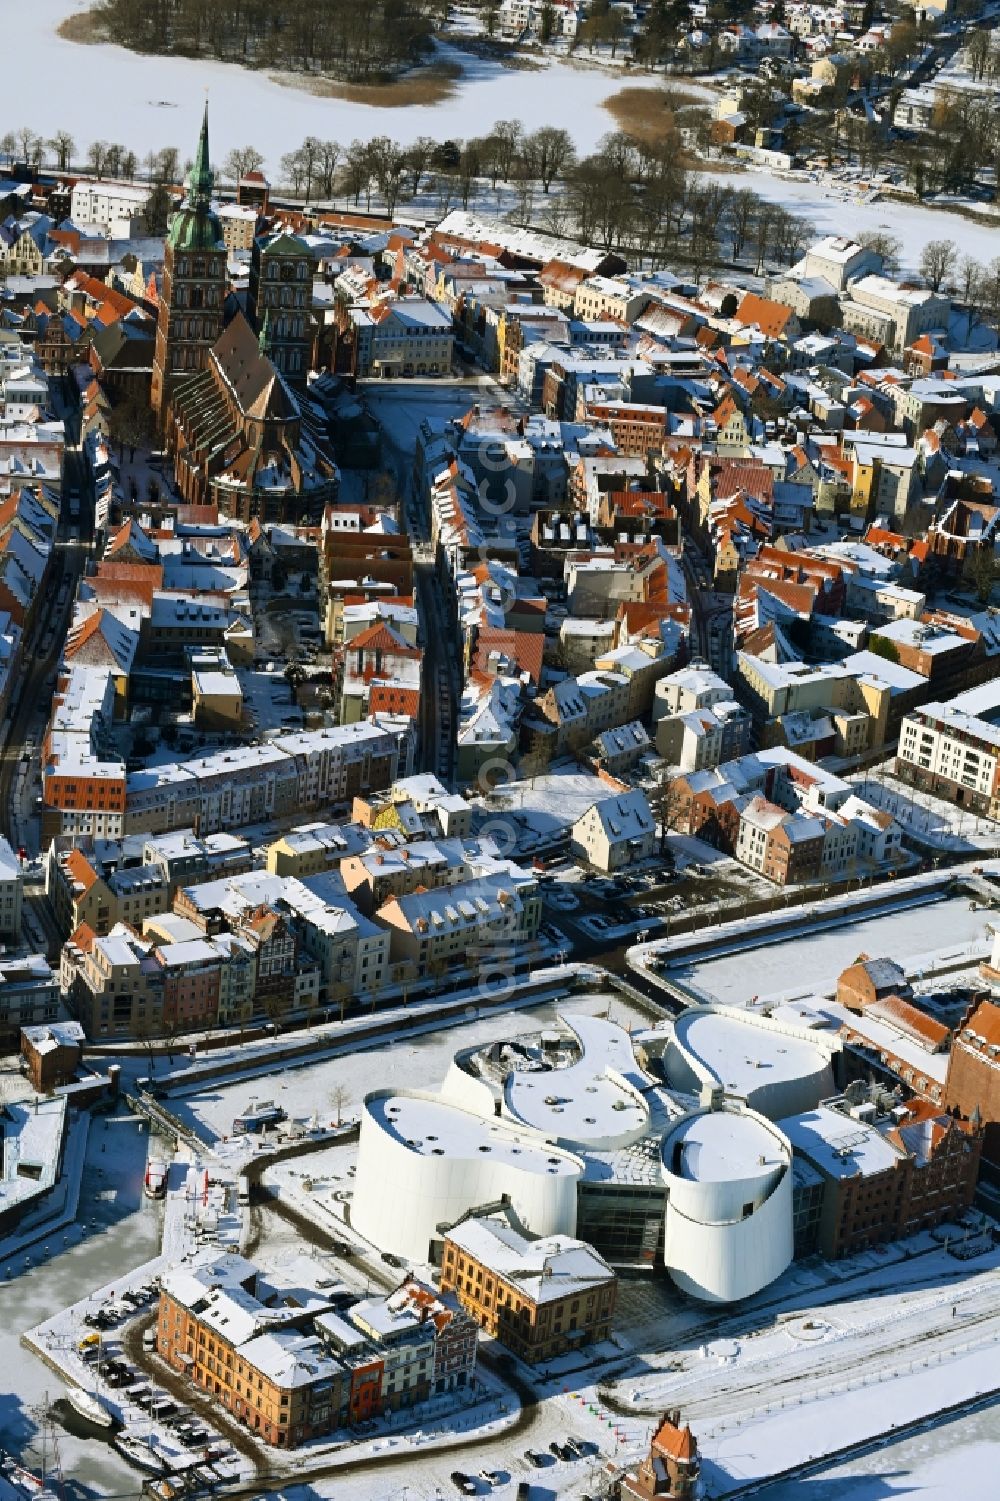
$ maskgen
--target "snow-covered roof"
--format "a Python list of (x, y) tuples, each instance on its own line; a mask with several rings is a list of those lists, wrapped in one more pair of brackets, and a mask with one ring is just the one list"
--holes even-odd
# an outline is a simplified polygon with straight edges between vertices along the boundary
[[(697, 1009), (686, 1010), (673, 1025), (678, 1041), (692, 1059), (699, 1063), (732, 1095), (744, 1098), (765, 1085), (772, 1087), (821, 1073), (828, 1060), (830, 1048), (795, 1036), (786, 1028), (770, 1028), (761, 1019), (748, 1014), (745, 1018), (732, 1009)], [(753, 982), (751, 972), (748, 976), (748, 989)]]
[(776, 1133), (753, 1115), (745, 1111), (717, 1110), (702, 1112), (682, 1122), (676, 1130), (670, 1133), (665, 1144), (671, 1155), (671, 1170), (681, 1177), (701, 1183), (714, 1182), (726, 1183), (736, 1179), (753, 1177), (784, 1165), (787, 1159)]
[(827, 1177), (842, 1178), (873, 1174), (890, 1170), (900, 1161), (900, 1157), (878, 1129), (821, 1104), (816, 1109), (782, 1120), (779, 1124), (792, 1143), (793, 1151), (804, 1156)]
[(550, 1302), (586, 1293), (614, 1278), (614, 1272), (592, 1247), (569, 1236), (556, 1234), (532, 1240), (518, 1232), (505, 1220), (498, 1217), (469, 1218), (448, 1231), (449, 1238), (464, 1251), (535, 1303)]
[(554, 1176), (577, 1176), (580, 1164), (567, 1153), (499, 1121), (485, 1119), (443, 1101), (416, 1094), (371, 1095), (366, 1102), (366, 1110), (381, 1129), (419, 1156), (459, 1155), (468, 1158), (478, 1154), (513, 1166), (523, 1172)]
[(630, 1039), (626, 1031), (602, 1018), (576, 1015), (560, 1018), (575, 1035), (582, 1053), (577, 1061), (564, 1069), (540, 1070), (515, 1069), (508, 1074), (504, 1089), (506, 1108), (514, 1119), (563, 1142), (585, 1145), (591, 1141), (611, 1144), (613, 1139), (635, 1139), (649, 1128), (649, 1110), (643, 1095), (650, 1084), (636, 1063)]

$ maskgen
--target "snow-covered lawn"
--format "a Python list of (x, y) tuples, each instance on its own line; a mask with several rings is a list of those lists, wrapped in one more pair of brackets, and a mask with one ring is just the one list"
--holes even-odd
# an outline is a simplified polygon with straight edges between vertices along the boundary
[(886, 771), (879, 768), (853, 774), (847, 779), (855, 784), (861, 797), (893, 815), (903, 828), (923, 843), (951, 851), (976, 851), (993, 852), (1000, 849), (1000, 825), (924, 792), (917, 792)]
[(729, 171), (719, 177), (723, 185), (738, 189), (745, 186), (769, 201), (779, 203), (810, 221), (819, 234), (842, 234), (847, 227), (853, 235), (865, 231), (884, 231), (894, 235), (901, 241), (903, 270), (916, 270), (924, 244), (933, 239), (953, 239), (963, 252), (987, 264), (997, 253), (998, 229), (954, 213), (922, 205), (890, 201), (866, 202), (856, 185), (813, 181), (804, 176), (778, 177), (756, 168), (735, 175)]

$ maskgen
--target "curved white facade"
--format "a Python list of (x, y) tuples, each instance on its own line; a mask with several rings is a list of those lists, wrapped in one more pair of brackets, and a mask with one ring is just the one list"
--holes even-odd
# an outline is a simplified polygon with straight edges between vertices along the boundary
[(692, 1297), (711, 1302), (730, 1302), (752, 1296), (780, 1275), (792, 1260), (793, 1242), (791, 1147), (783, 1133), (761, 1115), (744, 1109), (693, 1112), (676, 1123), (663, 1140), (663, 1176), (668, 1188), (664, 1259), (672, 1280)]
[(664, 1054), (668, 1083), (674, 1088), (696, 1094), (704, 1085), (721, 1087), (727, 1096), (744, 1101), (748, 1107), (774, 1120), (812, 1109), (835, 1090), (831, 1056), (841, 1048), (838, 1039), (819, 1036), (804, 1028), (796, 1028), (753, 1012), (722, 1006), (693, 1006), (684, 1011), (673, 1024), (673, 1034)]
[(350, 1222), (373, 1245), (419, 1263), (428, 1260), (432, 1242), (468, 1212), (506, 1199), (526, 1229), (538, 1235), (576, 1234), (578, 1190), (586, 1178), (588, 1231), (601, 1251), (613, 1243), (627, 1262), (640, 1242), (651, 1260), (662, 1223), (665, 1268), (679, 1287), (699, 1300), (724, 1303), (751, 1297), (783, 1272), (793, 1257), (792, 1150), (788, 1138), (767, 1116), (780, 1112), (791, 1117), (831, 1089), (835, 1041), (736, 1009), (704, 1006), (685, 1011), (669, 1034), (664, 1056), (670, 1086), (690, 1091), (719, 1084), (732, 1098), (723, 1108), (676, 1115), (679, 1106), (636, 1061), (630, 1034), (602, 1018), (575, 1015), (559, 1018), (578, 1044), (556, 1033), (459, 1052), (439, 1093), (378, 1091), (365, 1098)]
[(454, 1223), (470, 1210), (506, 1197), (525, 1228), (538, 1235), (576, 1233), (577, 1183), (585, 1168), (579, 1158), (526, 1132), (521, 1134), (507, 1124), (454, 1106), (429, 1093), (381, 1091), (365, 1098), (350, 1223), (374, 1245), (419, 1263), (428, 1260), (430, 1242), (441, 1235), (440, 1226)]

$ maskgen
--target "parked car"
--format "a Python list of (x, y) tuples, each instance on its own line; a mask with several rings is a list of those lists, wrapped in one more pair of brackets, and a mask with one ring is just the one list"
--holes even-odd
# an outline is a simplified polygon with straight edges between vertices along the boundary
[(466, 1495), (472, 1495), (476, 1494), (476, 1487), (474, 1482), (468, 1476), (461, 1472), (456, 1471), (451, 1473), (451, 1477), (452, 1482), (459, 1491)]
[(533, 1450), (529, 1449), (525, 1454), (526, 1459), (534, 1468), (541, 1468), (545, 1462), (542, 1456)]
[(522, 1481), (517, 1485), (516, 1497), (516, 1501), (530, 1501), (531, 1493), (531, 1484), (527, 1481)]

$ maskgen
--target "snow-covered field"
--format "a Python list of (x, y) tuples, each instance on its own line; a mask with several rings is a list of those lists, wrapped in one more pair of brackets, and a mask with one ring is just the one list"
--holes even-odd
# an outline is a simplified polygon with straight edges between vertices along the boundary
[[(422, 134), (441, 140), (485, 134), (498, 119), (518, 119), (527, 131), (549, 124), (566, 124), (584, 153), (615, 125), (601, 104), (620, 85), (612, 75), (566, 63), (554, 63), (544, 71), (512, 70), (463, 53), (445, 52), (462, 63), (465, 75), (449, 98), (433, 106), (375, 107), (329, 98), (273, 82), (268, 75), (217, 62), (145, 56), (110, 46), (81, 46), (59, 38), (55, 29), (68, 14), (89, 8), (88, 0), (37, 0), (32, 4), (7, 4), (4, 9), (4, 54), (11, 65), (5, 70), (4, 113), (8, 129), (27, 125), (47, 139), (58, 129), (68, 129), (82, 149), (96, 138), (123, 142), (142, 158), (148, 151), (175, 144), (184, 156), (193, 149), (206, 88), (209, 92), (213, 155), (220, 162), (229, 149), (250, 141), (266, 154), (268, 167), (276, 172), (280, 156), (298, 146), (307, 134), (344, 141), (386, 134), (406, 144)], [(657, 79), (630, 78), (630, 83), (656, 85)]]
[(930, 967), (935, 955), (939, 960), (974, 945), (987, 953), (986, 913), (971, 910), (968, 897), (955, 896), (933, 903), (847, 924), (830, 931), (799, 935), (777, 944), (755, 949), (749, 957), (744, 951), (675, 971), (724, 1002), (744, 1004), (751, 995), (798, 994), (833, 989), (840, 972), (862, 954), (893, 957), (908, 968)]
[(1000, 228), (979, 224), (959, 214), (926, 206), (886, 201), (867, 203), (848, 182), (840, 186), (801, 177), (790, 178), (774, 176), (765, 171), (752, 169), (735, 176), (730, 172), (720, 175), (721, 185), (738, 188), (746, 187), (770, 201), (778, 203), (809, 220), (820, 234), (872, 231), (887, 231), (901, 240), (903, 270), (915, 270), (925, 243), (939, 239), (953, 239), (964, 253), (985, 263), (996, 256), (1000, 247)]

